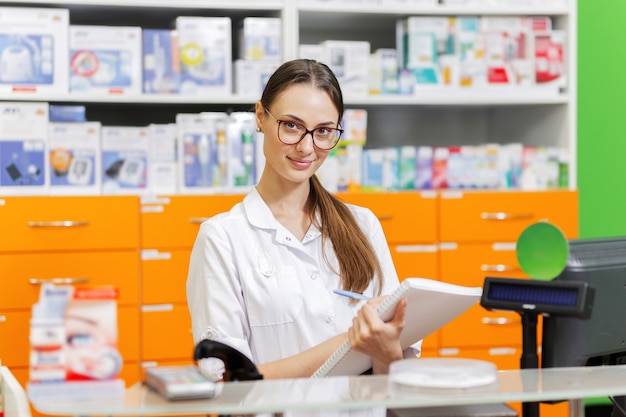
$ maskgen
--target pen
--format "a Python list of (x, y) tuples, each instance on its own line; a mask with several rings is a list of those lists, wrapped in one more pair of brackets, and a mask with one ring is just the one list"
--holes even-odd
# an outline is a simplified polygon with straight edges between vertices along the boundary
[(339, 295), (344, 296), (350, 298), (362, 300), (368, 300), (370, 297), (364, 295), (360, 293), (350, 291), (342, 290), (335, 289), (333, 292)]

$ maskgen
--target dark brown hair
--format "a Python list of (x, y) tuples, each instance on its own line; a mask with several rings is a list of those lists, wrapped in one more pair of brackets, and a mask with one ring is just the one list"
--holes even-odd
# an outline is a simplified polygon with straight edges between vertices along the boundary
[[(344, 289), (360, 292), (364, 291), (373, 279), (378, 279), (378, 293), (382, 290), (383, 277), (380, 263), (371, 243), (360, 227), (353, 214), (347, 206), (324, 188), (317, 177), (313, 176), (310, 180), (310, 192), (307, 204), (307, 208), (316, 226), (321, 230), (323, 242), (330, 238), (339, 263), (341, 282)], [(329, 95), (339, 114), (338, 124), (340, 124), (344, 111), (343, 95), (337, 79), (329, 67), (322, 63), (307, 59), (296, 59), (282, 64), (269, 79), (260, 100), (263, 107), (267, 109), (282, 91), (294, 84), (307, 84), (323, 90)]]

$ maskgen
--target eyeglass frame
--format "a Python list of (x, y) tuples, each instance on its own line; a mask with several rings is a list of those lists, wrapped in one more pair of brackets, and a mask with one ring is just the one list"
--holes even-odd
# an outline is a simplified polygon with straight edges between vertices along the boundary
[[(277, 122), (277, 137), (280, 142), (287, 145), (298, 145), (309, 133), (311, 136), (313, 145), (317, 148), (321, 150), (331, 150), (336, 147), (338, 143), (339, 143), (344, 132), (344, 129), (333, 127), (320, 127), (310, 130), (308, 130), (304, 125), (292, 121), (284, 120), (277, 119), (269, 110), (268, 108), (263, 109)], [(291, 123), (302, 127), (305, 131), (302, 135), (299, 140), (293, 143), (288, 143), (283, 141), (280, 137), (280, 125), (283, 123)], [(323, 128), (328, 129), (332, 129), (338, 132), (337, 139), (333, 146), (329, 148), (323, 148), (317, 145), (314, 136), (315, 131)]]

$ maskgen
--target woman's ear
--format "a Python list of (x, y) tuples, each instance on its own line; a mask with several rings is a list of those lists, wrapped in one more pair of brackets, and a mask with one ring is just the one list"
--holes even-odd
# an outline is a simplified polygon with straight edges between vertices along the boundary
[(263, 124), (265, 113), (265, 109), (261, 103), (260, 101), (257, 101), (255, 105), (255, 115), (257, 130), (259, 132), (263, 132)]

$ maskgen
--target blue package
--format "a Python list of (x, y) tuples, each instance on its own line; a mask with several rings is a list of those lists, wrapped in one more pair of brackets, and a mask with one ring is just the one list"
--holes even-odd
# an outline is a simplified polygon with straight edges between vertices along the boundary
[(49, 105), (49, 121), (54, 122), (86, 122), (86, 110), (85, 106)]
[(173, 94), (178, 93), (180, 82), (180, 64), (178, 54), (178, 39), (176, 31), (167, 29), (146, 29), (142, 30), (143, 42), (143, 92), (151, 94)]

